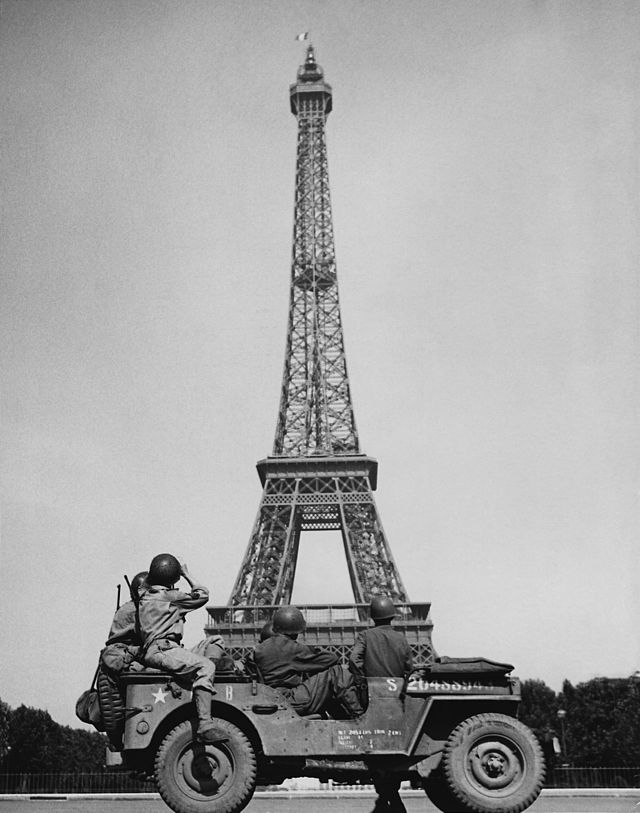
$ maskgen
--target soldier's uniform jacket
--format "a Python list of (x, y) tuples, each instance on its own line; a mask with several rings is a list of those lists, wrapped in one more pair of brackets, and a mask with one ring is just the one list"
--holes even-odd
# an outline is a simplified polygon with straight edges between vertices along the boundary
[(139, 657), (142, 641), (139, 623), (138, 609), (134, 601), (130, 600), (122, 605), (115, 613), (105, 646), (100, 655), (101, 664), (108, 669), (112, 676), (117, 676), (131, 665), (131, 663)]
[(131, 600), (123, 604), (115, 613), (106, 643), (107, 646), (116, 643), (127, 643), (140, 644), (140, 639), (137, 621), (137, 609), (134, 602)]
[(303, 681), (305, 676), (313, 675), (328, 669), (338, 663), (339, 657), (332, 653), (320, 651), (298, 642), (282, 634), (276, 634), (257, 645), (254, 654), (254, 660), (261, 672), (264, 683), (270, 686), (292, 688), (300, 685)]
[(145, 651), (155, 640), (168, 639), (180, 643), (183, 633), (185, 616), (189, 612), (205, 605), (209, 598), (209, 593), (206, 587), (200, 586), (187, 593), (160, 585), (152, 585), (143, 593), (139, 606), (139, 617), (141, 633)]
[(350, 661), (367, 676), (376, 677), (401, 677), (412, 670), (412, 658), (410, 646), (404, 634), (387, 624), (369, 628), (358, 635), (350, 656)]

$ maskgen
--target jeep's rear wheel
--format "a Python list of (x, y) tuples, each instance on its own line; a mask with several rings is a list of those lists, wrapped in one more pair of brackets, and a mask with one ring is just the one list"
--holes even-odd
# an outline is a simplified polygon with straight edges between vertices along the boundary
[(201, 743), (195, 740), (195, 723), (184, 721), (173, 729), (164, 739), (157, 753), (155, 763), (155, 775), (161, 797), (175, 813), (237, 813), (245, 808), (253, 795), (256, 783), (257, 763), (254, 749), (246, 735), (236, 726), (224, 720), (216, 720), (216, 728), (226, 740), (215, 744)]
[(539, 795), (545, 775), (544, 761), (540, 745), (531, 731), (517, 720), (506, 715), (494, 713), (477, 715), (469, 718), (458, 725), (447, 739), (443, 756), (442, 767), (448, 788), (458, 803), (476, 813), (519, 813), (531, 805)]

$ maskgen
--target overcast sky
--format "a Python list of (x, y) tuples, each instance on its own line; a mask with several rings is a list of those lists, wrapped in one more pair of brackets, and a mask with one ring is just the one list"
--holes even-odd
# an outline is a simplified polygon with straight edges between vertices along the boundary
[[(178, 553), (210, 588), (213, 604), (227, 603), (262, 493), (254, 465), (272, 450), (284, 356), (293, 216), (296, 121), (289, 111), (288, 89), (306, 52), (294, 36), (307, 29), (335, 96), (327, 132), (340, 296), (352, 395), (363, 451), (379, 459), (378, 510), (411, 600), (432, 602), (435, 647), (443, 655), (490, 657), (514, 663), (521, 678), (540, 678), (556, 689), (600, 675), (625, 677), (640, 667), (638, 522), (639, 170), (640, 4), (634, 1), (453, 0), (212, 2), (1, 0), (3, 144), (2, 295), (2, 667), (0, 698), (47, 709), (58, 722), (75, 725), (74, 700), (88, 687), (115, 608), (116, 585), (165, 550)], [(294, 597), (298, 602), (350, 601), (347, 571), (336, 535), (304, 534)], [(200, 638), (207, 614), (201, 610), (188, 620), (187, 644)]]

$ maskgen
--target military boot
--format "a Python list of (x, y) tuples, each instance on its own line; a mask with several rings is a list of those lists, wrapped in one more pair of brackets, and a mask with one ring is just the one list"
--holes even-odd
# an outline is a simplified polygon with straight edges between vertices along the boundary
[(373, 813), (378, 813), (378, 811), (387, 811), (387, 813), (407, 813), (407, 810), (399, 794), (400, 780), (389, 776), (379, 776), (374, 778), (374, 786), (378, 795)]
[(200, 742), (211, 744), (224, 742), (228, 739), (224, 733), (217, 727), (211, 715), (211, 692), (202, 688), (193, 688), (193, 698), (196, 708), (198, 719), (198, 725), (196, 737)]

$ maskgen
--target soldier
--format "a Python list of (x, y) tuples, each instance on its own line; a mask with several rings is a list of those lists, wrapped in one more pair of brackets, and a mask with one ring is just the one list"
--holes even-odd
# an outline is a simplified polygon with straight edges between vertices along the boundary
[(373, 808), (372, 813), (407, 813), (406, 807), (402, 801), (399, 792), (401, 781), (392, 774), (380, 772), (373, 775), (373, 780), (374, 786), (378, 795)]
[(260, 642), (254, 651), (254, 659), (265, 685), (279, 688), (299, 715), (304, 716), (320, 712), (334, 705), (336, 700), (353, 718), (362, 715), (364, 709), (352, 677), (346, 669), (338, 664), (338, 656), (297, 642), (298, 635), (306, 630), (306, 622), (298, 607), (286, 606), (278, 608), (273, 617), (273, 634)]
[(259, 636), (260, 643), (269, 638), (273, 636), (274, 633), (273, 628), (273, 622), (270, 620), (265, 623), (261, 629)]
[(396, 613), (392, 598), (380, 595), (372, 598), (370, 604), (370, 616), (375, 625), (359, 633), (350, 655), (350, 663), (368, 677), (404, 677), (412, 670), (412, 658), (410, 646), (405, 636), (390, 625)]
[(148, 574), (146, 570), (135, 574), (130, 584), (130, 590), (131, 600), (119, 607), (114, 616), (106, 644), (100, 655), (101, 664), (113, 675), (118, 675), (128, 667), (139, 656), (142, 643), (140, 633), (138, 618), (138, 608), (141, 594), (147, 587), (146, 578)]
[[(203, 606), (209, 600), (209, 591), (205, 586), (196, 582), (189, 573), (186, 565), (170, 554), (159, 554), (153, 558), (149, 569), (148, 580), (149, 586), (142, 596), (139, 609), (140, 626), (143, 640), (143, 660), (146, 665), (164, 670), (181, 676), (194, 677), (192, 691), (198, 717), (197, 736), (199, 740), (210, 743), (220, 741), (211, 716), (211, 699), (215, 692), (214, 685), (215, 667), (211, 660), (186, 649), (181, 644), (185, 618), (186, 614)], [(184, 577), (191, 587), (191, 592), (185, 593), (173, 588), (180, 576)]]
[[(403, 634), (390, 625), (396, 613), (392, 598), (380, 595), (372, 598), (370, 604), (370, 616), (375, 625), (359, 634), (350, 655), (350, 664), (352, 668), (360, 670), (368, 677), (406, 677), (412, 669), (412, 657), (409, 643)], [(406, 809), (399, 794), (400, 782), (392, 773), (376, 772), (372, 778), (378, 795), (374, 808), (373, 813), (391, 812), (398, 813), (406, 813)]]

